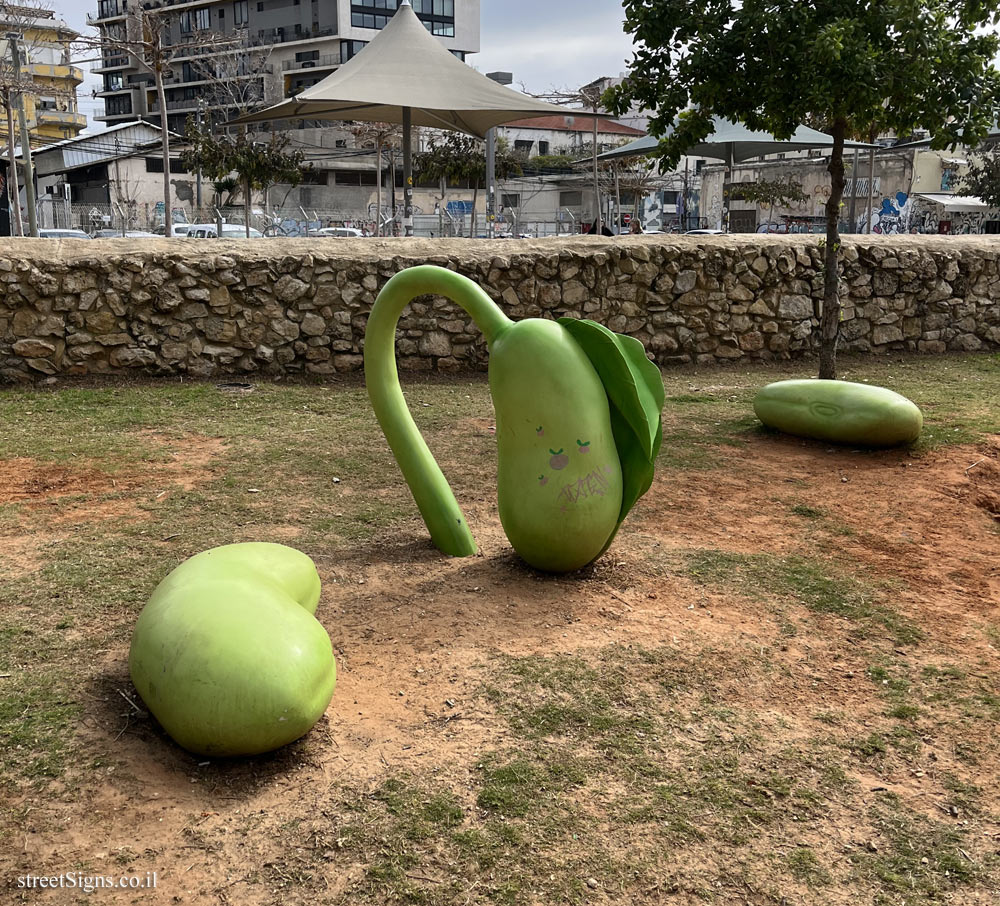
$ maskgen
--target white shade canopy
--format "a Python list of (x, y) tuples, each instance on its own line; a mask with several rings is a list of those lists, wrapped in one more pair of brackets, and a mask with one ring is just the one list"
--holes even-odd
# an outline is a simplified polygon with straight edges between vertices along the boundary
[[(833, 136), (805, 126), (798, 127), (789, 140), (779, 140), (769, 133), (751, 130), (742, 124), (716, 117), (712, 119), (715, 126), (714, 133), (684, 151), (687, 156), (722, 159), (730, 163), (739, 162), (764, 155), (783, 152), (819, 148), (833, 148)], [(598, 160), (609, 160), (632, 156), (654, 154), (661, 139), (651, 136), (646, 136), (630, 143), (598, 155)], [(845, 148), (869, 149), (879, 147), (860, 142), (844, 141)], [(672, 134), (673, 128), (667, 131), (666, 136)]]
[(431, 35), (408, 4), (402, 4), (384, 29), (353, 58), (327, 77), (287, 101), (231, 121), (238, 124), (294, 118), (402, 123), (404, 107), (410, 109), (410, 124), (462, 132), (483, 138), (489, 129), (512, 120), (536, 116), (565, 115), (567, 109), (530, 97), (494, 82), (457, 58)]

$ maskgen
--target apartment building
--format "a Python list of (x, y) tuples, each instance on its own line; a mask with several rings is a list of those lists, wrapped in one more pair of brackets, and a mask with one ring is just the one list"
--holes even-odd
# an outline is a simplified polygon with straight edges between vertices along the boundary
[[(19, 34), (22, 78), (29, 76), (33, 87), (25, 93), (25, 106), (31, 144), (40, 146), (74, 137), (86, 127), (86, 117), (78, 111), (76, 91), (83, 80), (83, 70), (70, 64), (70, 45), (80, 35), (50, 10), (37, 7), (21, 7), (14, 4), (4, 4), (0, 11), (0, 68), (9, 72), (11, 61), (10, 43), (5, 36), (9, 33)], [(0, 141), (5, 148), (7, 142), (6, 119), (0, 116)], [(15, 136), (15, 144), (20, 144), (20, 134)]]
[[(200, 110), (232, 108), (234, 91), (219, 91), (220, 82), (231, 88), (240, 82), (242, 98), (253, 98), (255, 105), (277, 103), (320, 81), (362, 49), (394, 14), (400, 0), (99, 0), (96, 14), (88, 15), (88, 22), (98, 27), (105, 42), (101, 60), (93, 69), (103, 76), (104, 121), (113, 124), (160, 115), (152, 77), (135, 56), (119, 49), (137, 10), (163, 10), (166, 20), (164, 42), (168, 47), (171, 71), (164, 83), (169, 129), (183, 133), (186, 119)], [(413, 8), (426, 27), (460, 59), (479, 50), (480, 0), (412, 0)], [(212, 35), (239, 40), (239, 51), (213, 49)], [(316, 124), (294, 123), (306, 129)]]

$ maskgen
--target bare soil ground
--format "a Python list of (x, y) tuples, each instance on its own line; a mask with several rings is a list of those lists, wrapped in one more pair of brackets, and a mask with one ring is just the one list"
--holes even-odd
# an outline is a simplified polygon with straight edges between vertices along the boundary
[[(338, 652), (338, 686), (328, 713), (305, 739), (266, 758), (207, 762), (176, 747), (146, 714), (129, 682), (126, 662), (130, 617), (95, 609), (100, 638), (50, 667), (78, 685), (58, 688), (76, 704), (58, 747), (67, 765), (8, 785), (7, 831), (0, 841), (0, 874), (9, 882), (25, 874), (158, 875), (156, 890), (17, 890), (5, 893), (18, 902), (243, 904), (352, 903), (996, 903), (1000, 886), (1000, 787), (994, 731), (1000, 708), (1000, 435), (925, 451), (858, 451), (746, 431), (736, 444), (712, 446), (719, 468), (663, 468), (607, 557), (578, 575), (549, 577), (525, 568), (506, 544), (490, 489), (459, 493), (481, 551), (475, 558), (449, 560), (433, 549), (397, 488), (383, 493), (406, 514), (378, 520), (365, 538), (326, 544), (307, 521), (263, 515), (243, 535), (303, 545), (316, 560), (325, 587), (318, 613)], [(172, 494), (181, 510), (198, 505), (191, 495), (224, 478), (242, 452), (232, 439), (146, 430), (141, 436), (158, 454), (142, 464), (56, 463), (21, 455), (0, 460), (0, 567), (11, 582), (31, 583), (81, 526), (159, 549), (174, 563), (170, 534), (188, 531), (159, 512)], [(32, 668), (36, 644), (27, 634), (13, 644), (1, 684)], [(443, 429), (489, 448), (492, 422), (486, 414)], [(357, 517), (358, 498), (379, 498), (379, 488), (339, 489), (343, 520)], [(12, 627), (27, 625), (37, 600), (6, 603)], [(94, 638), (78, 609), (71, 608), (69, 637)], [(310, 511), (307, 492), (278, 502)], [(32, 748), (32, 730), (10, 745)]]

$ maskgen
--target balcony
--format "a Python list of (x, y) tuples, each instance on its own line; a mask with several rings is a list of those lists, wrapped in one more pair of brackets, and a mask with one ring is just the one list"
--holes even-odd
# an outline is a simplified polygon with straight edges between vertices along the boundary
[(28, 63), (26, 69), (31, 75), (37, 78), (64, 80), (72, 80), (78, 83), (82, 83), (84, 79), (84, 73), (81, 68), (66, 64)]
[(163, 81), (165, 86), (192, 85), (197, 85), (220, 80), (241, 80), (250, 79), (273, 73), (273, 68), (271, 64), (264, 64), (256, 68), (256, 72), (245, 74), (230, 74), (218, 75), (208, 72), (201, 72), (193, 73), (193, 78), (184, 79), (182, 74), (165, 77)]
[(282, 70), (286, 72), (310, 69), (324, 69), (337, 67), (342, 63), (339, 54), (322, 54), (317, 59), (300, 61), (292, 60), (286, 60), (282, 62)]
[(130, 64), (127, 56), (109, 58), (95, 62), (91, 67), (90, 71), (93, 73), (100, 73), (118, 69), (127, 68)]
[(125, 17), (127, 13), (127, 9), (124, 4), (107, 5), (102, 12), (100, 9), (97, 13), (87, 13), (86, 18), (88, 25), (94, 26), (117, 19)]
[(86, 115), (76, 112), (37, 108), (35, 112), (36, 123), (40, 126), (44, 125), (73, 126), (82, 129), (86, 127), (87, 123)]
[(286, 32), (282, 29), (271, 31), (263, 30), (259, 31), (256, 37), (251, 38), (251, 45), (256, 46), (265, 46), (284, 43), (308, 41), (325, 37), (333, 37), (338, 34), (337, 30), (332, 28), (318, 29), (309, 32)]

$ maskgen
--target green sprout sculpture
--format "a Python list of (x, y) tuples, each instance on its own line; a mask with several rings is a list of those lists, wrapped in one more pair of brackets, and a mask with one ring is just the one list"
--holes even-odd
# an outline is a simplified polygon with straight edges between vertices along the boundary
[(495, 410), (498, 454), (498, 498), (500, 518), (510, 543), (526, 562), (548, 572), (566, 572), (585, 566), (606, 551), (631, 507), (649, 489), (662, 436), (661, 417), (664, 393), (659, 369), (647, 359), (642, 343), (588, 320), (566, 318), (511, 321), (478, 285), (457, 273), (427, 264), (401, 271), (386, 283), (372, 309), (365, 336), (365, 376), (374, 411), (437, 548), (453, 556), (474, 555), (477, 547), (449, 485), (415, 425), (400, 388), (395, 359), (395, 327), (404, 308), (415, 297), (430, 294), (445, 296), (462, 306), (483, 333), (489, 347), (489, 384)]
[(909, 399), (884, 387), (837, 380), (796, 379), (780, 381), (767, 385), (758, 392), (753, 402), (756, 415), (767, 426), (786, 433), (825, 441), (871, 447), (889, 447), (913, 442), (920, 436), (923, 422), (921, 410)]
[(250, 542), (226, 545), (203, 552), (181, 563), (158, 585), (137, 620), (129, 655), (130, 677), (148, 709), (176, 742), (192, 752), (214, 756), (252, 755), (270, 751), (304, 736), (321, 717), (332, 699), (336, 680), (336, 666), (329, 635), (314, 615), (322, 587), (315, 565), (306, 554), (279, 544)]

